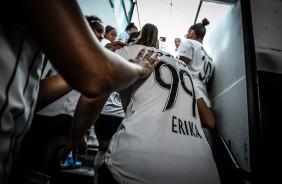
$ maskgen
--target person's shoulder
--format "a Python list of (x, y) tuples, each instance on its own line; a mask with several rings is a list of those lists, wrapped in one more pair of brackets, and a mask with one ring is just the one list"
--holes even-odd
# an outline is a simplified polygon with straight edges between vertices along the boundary
[(126, 36), (129, 34), (127, 32), (122, 32), (118, 35), (121, 36), (119, 37)]
[(194, 45), (194, 40), (190, 39), (184, 39), (181, 43), (178, 49), (178, 51), (182, 49), (179, 49), (185, 47), (190, 47)]
[(118, 37), (118, 41), (122, 41), (122, 42), (126, 43), (128, 38), (129, 38), (129, 34), (127, 32), (123, 32), (121, 33), (120, 33)]
[(203, 48), (203, 44), (200, 42), (196, 40), (188, 39), (187, 40), (185, 44), (189, 47), (191, 47), (197, 50)]
[(163, 51), (159, 49), (149, 47), (148, 49), (150, 50), (150, 49), (154, 51), (158, 56), (160, 59), (167, 61), (174, 61), (178, 60), (177, 58), (170, 53), (165, 51)]
[(147, 47), (142, 45), (128, 45), (116, 50), (115, 53), (119, 55), (127, 60), (136, 58), (141, 50), (144, 49), (148, 48)]
[(192, 39), (187, 39), (183, 41), (185, 43), (195, 45), (195, 44), (198, 45), (196, 44), (201, 43), (197, 41)]

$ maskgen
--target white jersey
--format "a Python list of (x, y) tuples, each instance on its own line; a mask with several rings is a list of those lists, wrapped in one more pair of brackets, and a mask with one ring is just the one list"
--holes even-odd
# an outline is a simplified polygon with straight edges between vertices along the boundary
[[(220, 182), (217, 170), (210, 147), (205, 137), (199, 118), (196, 102), (196, 95), (197, 91), (193, 86), (192, 80), (187, 65), (181, 61), (173, 58), (158, 50), (154, 50), (161, 56), (159, 58), (160, 62), (153, 72), (146, 80), (137, 82), (133, 86), (133, 91), (131, 95), (131, 101), (127, 107), (126, 113), (121, 125), (112, 138), (107, 152), (105, 156), (105, 161), (114, 178), (121, 184), (137, 184), (141, 183), (152, 184), (218, 184)], [(117, 53), (126, 59), (136, 58), (137, 54), (145, 46), (127, 46), (117, 51)]]
[(128, 43), (127, 42), (130, 36), (127, 32), (123, 32), (119, 34), (118, 41), (120, 41), (124, 43)]
[(115, 92), (113, 92), (109, 97), (106, 102), (101, 113), (101, 114), (113, 116), (118, 117), (124, 117), (124, 113), (125, 114), (122, 106), (120, 98), (119, 93)]
[(14, 9), (9, 11), (7, 6), (6, 8), (1, 2), (0, 15), (0, 60), (1, 66), (0, 89), (0, 183), (3, 184), (8, 183), (11, 173), (12, 164), (18, 154), (23, 137), (29, 129), (33, 118), (33, 112), (37, 99), (40, 79), (43, 66), (43, 55), (39, 48), (25, 29), (20, 24), (13, 13), (6, 13), (9, 12), (14, 12)]
[(174, 55), (175, 58), (178, 59), (179, 59), (179, 53), (178, 48), (175, 48)]
[[(82, 94), (75, 90), (71, 90), (71, 91), (52, 103), (45, 107), (36, 113), (38, 114), (46, 116), (54, 116), (62, 114), (66, 114), (72, 116), (74, 115), (74, 113), (79, 97)], [(43, 77), (46, 77), (51, 76), (57, 74), (57, 72), (55, 68), (48, 62), (47, 66), (44, 73), (43, 72)]]
[(214, 66), (212, 58), (208, 55), (203, 46), (200, 42), (194, 40), (188, 39), (187, 39), (182, 42), (180, 46), (179, 45), (178, 54), (179, 56), (183, 56), (189, 58), (192, 62), (188, 66), (190, 71), (192, 75), (195, 80), (195, 86), (196, 86), (203, 97), (208, 106), (211, 107), (209, 98), (207, 93), (206, 86), (212, 74)]
[(36, 113), (38, 114), (46, 116), (54, 116), (64, 114), (69, 115), (73, 117), (76, 106), (79, 98), (81, 94), (77, 91), (75, 90), (73, 90), (66, 94), (62, 97), (50, 104), (39, 111)]
[(104, 48), (108, 43), (111, 43), (111, 41), (105, 38), (103, 39), (102, 39), (101, 44)]
[(167, 43), (165, 42), (159, 41), (159, 50), (166, 52), (167, 52)]
[[(113, 92), (109, 97), (106, 102), (102, 110), (101, 114), (106, 115), (118, 117), (124, 117), (124, 113), (125, 115), (121, 102), (120, 97), (118, 92)], [(107, 39), (103, 39), (106, 40), (107, 40)], [(110, 42), (108, 39), (109, 42), (110, 44)], [(103, 46), (105, 46), (104, 44)]]

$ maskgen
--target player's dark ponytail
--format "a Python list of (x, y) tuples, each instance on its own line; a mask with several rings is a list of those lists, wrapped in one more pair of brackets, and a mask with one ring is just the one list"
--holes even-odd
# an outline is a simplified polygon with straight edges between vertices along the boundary
[(205, 34), (206, 34), (206, 30), (205, 25), (206, 27), (209, 23), (209, 22), (205, 17), (202, 21), (202, 23), (197, 23), (191, 26), (190, 29), (193, 29), (195, 32), (197, 36), (197, 37), (204, 38)]
[(209, 22), (205, 17), (202, 21), (202, 25), (205, 26), (209, 25)]

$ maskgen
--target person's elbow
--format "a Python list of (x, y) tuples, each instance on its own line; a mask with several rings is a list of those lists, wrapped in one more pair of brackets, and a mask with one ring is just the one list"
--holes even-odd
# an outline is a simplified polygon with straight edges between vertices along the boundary
[(203, 98), (201, 98), (197, 100), (197, 104), (200, 118), (202, 126), (203, 127), (209, 129), (213, 129), (215, 126), (215, 120), (213, 115), (210, 109), (207, 105)]
[(206, 119), (202, 121), (201, 121), (203, 128), (206, 128), (211, 130), (214, 129), (215, 125), (215, 119), (213, 117), (209, 117), (211, 118)]
[(103, 80), (96, 78), (97, 79), (90, 80), (86, 80), (82, 81), (78, 84), (72, 84), (74, 85), (76, 90), (78, 91), (86, 97), (90, 98), (94, 98), (99, 97), (106, 94), (113, 92), (115, 89), (116, 88), (114, 82), (113, 84), (113, 80), (108, 80), (104, 78), (104, 80)]

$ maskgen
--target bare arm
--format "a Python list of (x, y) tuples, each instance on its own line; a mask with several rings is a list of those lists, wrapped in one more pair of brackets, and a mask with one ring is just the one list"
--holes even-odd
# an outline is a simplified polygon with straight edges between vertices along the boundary
[(71, 91), (72, 89), (62, 77), (58, 74), (41, 80), (40, 83), (38, 98), (37, 103), (35, 108), (35, 112), (37, 112), (51, 103), (62, 97), (64, 95)]
[(179, 56), (179, 60), (183, 61), (184, 63), (188, 65), (189, 64), (191, 63), (191, 59), (188, 58), (183, 56)]
[(206, 104), (203, 98), (201, 98), (197, 100), (197, 103), (199, 115), (200, 117), (201, 123), (204, 128), (213, 129), (215, 125), (215, 120), (211, 111), (207, 105)]
[(126, 110), (131, 98), (132, 88), (132, 86), (130, 86), (130, 87), (126, 89), (119, 92), (123, 108), (124, 112), (126, 112)]
[(80, 97), (77, 104), (74, 115), (73, 120), (73, 126), (71, 136), (70, 136), (73, 141), (78, 141), (82, 139), (83, 137), (91, 127), (96, 121), (98, 118), (110, 94), (109, 94), (94, 98), (88, 98), (82, 95)]
[(72, 151), (72, 153), (74, 161), (76, 161), (77, 152), (77, 148), (85, 148), (87, 147), (87, 143), (85, 139), (85, 136), (87, 132), (94, 123), (95, 123), (99, 116), (110, 94), (109, 94), (94, 98), (89, 98), (82, 95), (80, 97), (77, 104), (74, 115), (73, 120), (73, 125), (70, 137), (67, 142), (65, 147), (62, 152), (61, 157), (62, 161), (64, 162), (69, 152)]
[(118, 49), (123, 48), (121, 47), (127, 46), (127, 44), (119, 41), (115, 41), (110, 43), (109, 43), (105, 45), (105, 48), (109, 49), (110, 51), (114, 52)]
[(151, 63), (147, 61), (144, 66), (128, 62), (115, 54), (101, 47), (97, 39), (86, 22), (84, 17), (76, 0), (19, 0), (19, 10), (23, 13), (23, 17), (36, 40), (43, 50), (48, 56), (57, 70), (72, 87), (88, 97), (94, 97), (108, 93), (113, 91), (117, 91), (125, 88), (140, 78), (146, 78), (152, 71)]

